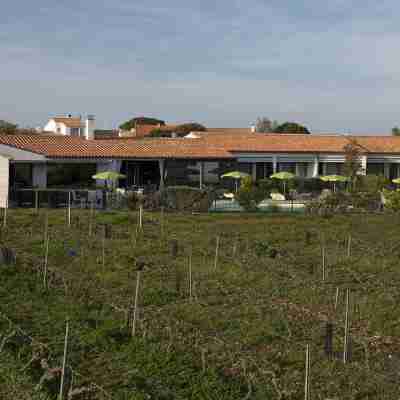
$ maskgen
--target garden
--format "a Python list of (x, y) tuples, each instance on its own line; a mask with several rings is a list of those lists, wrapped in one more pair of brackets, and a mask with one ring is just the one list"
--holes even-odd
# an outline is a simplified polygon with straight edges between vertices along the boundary
[(398, 373), (400, 366), (400, 322), (397, 309), (400, 295), (399, 247), (400, 219), (398, 213), (338, 213), (302, 215), (241, 213), (237, 214), (201, 214), (140, 211), (55, 210), (11, 209), (1, 216), (0, 281), (0, 398), (9, 399), (234, 399), (392, 399), (398, 397)]

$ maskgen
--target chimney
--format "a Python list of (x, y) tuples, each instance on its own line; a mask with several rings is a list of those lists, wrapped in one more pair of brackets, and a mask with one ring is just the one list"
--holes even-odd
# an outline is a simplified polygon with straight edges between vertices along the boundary
[(93, 140), (94, 138), (95, 120), (95, 119), (94, 115), (88, 115), (86, 119), (85, 130), (84, 135), (86, 140)]

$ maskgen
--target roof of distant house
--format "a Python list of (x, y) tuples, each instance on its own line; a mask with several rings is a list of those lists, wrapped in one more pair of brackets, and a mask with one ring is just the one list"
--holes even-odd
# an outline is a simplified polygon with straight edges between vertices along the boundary
[(82, 127), (82, 121), (80, 117), (54, 117), (53, 120), (58, 123), (62, 123), (66, 126), (70, 128), (78, 128)]

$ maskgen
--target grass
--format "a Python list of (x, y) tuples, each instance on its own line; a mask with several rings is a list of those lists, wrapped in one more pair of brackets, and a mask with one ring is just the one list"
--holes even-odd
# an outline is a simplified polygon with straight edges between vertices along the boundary
[[(365, 215), (339, 216), (327, 219), (303, 215), (263, 214), (223, 214), (187, 215), (165, 214), (145, 213), (143, 232), (137, 232), (137, 215), (133, 213), (97, 213), (91, 223), (89, 211), (73, 210), (72, 228), (67, 228), (65, 210), (48, 211), (49, 230), (48, 289), (43, 288), (44, 239), (45, 211), (35, 214), (32, 210), (10, 210), (6, 228), (1, 231), (1, 243), (17, 252), (17, 266), (0, 266), (0, 344), (5, 341), (0, 360), (0, 375), (7, 384), (4, 393), (22, 393), (12, 398), (55, 399), (56, 391), (48, 387), (39, 392), (34, 390), (42, 372), (36, 362), (24, 369), (34, 353), (46, 358), (52, 367), (61, 367), (66, 317), (70, 322), (68, 364), (73, 370), (73, 388), (93, 388), (90, 399), (304, 399), (304, 365), (306, 344), (311, 346), (311, 398), (316, 399), (394, 399), (398, 392), (396, 374), (400, 364), (400, 321), (397, 310), (400, 272), (398, 267), (400, 219), (397, 215)], [(348, 287), (351, 294), (350, 315), (351, 361), (344, 365), (340, 358), (343, 347), (345, 292)], [(137, 334), (133, 339), (127, 326), (127, 316), (133, 303), (138, 268), (142, 268), (140, 289)], [(326, 321), (334, 323), (334, 356), (331, 360), (323, 353)], [(103, 223), (111, 225), (112, 237), (105, 240), (105, 261), (103, 267), (102, 244)], [(189, 299), (188, 264), (192, 251), (193, 298)], [(322, 282), (321, 253), (322, 242), (327, 256), (326, 280)], [(33, 340), (22, 340), (20, 334), (4, 341), (5, 336), (20, 328)], [(172, 239), (178, 240), (179, 252), (177, 257), (171, 256), (170, 243)], [(216, 236), (221, 238), (216, 270), (214, 264)], [(352, 238), (351, 255), (347, 258), (347, 240), (350, 233)], [(338, 308), (334, 308), (337, 287), (339, 291)], [(89, 224), (94, 232), (89, 237)]]

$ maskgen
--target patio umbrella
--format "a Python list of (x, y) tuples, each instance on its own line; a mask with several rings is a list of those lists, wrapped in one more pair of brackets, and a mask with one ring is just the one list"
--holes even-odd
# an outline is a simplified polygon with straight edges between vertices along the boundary
[(283, 181), (283, 185), (284, 193), (286, 192), (286, 181), (289, 180), (294, 179), (296, 175), (290, 172), (283, 171), (281, 172), (275, 173), (271, 175), (270, 174), (270, 178), (282, 180)]
[(337, 175), (327, 175), (325, 176), (320, 176), (319, 179), (325, 182), (333, 182), (333, 187), (334, 193), (336, 190), (336, 183), (339, 182), (345, 182), (349, 181), (349, 178), (345, 176)]
[(235, 187), (236, 193), (238, 190), (238, 181), (244, 178), (249, 177), (250, 177), (250, 175), (244, 172), (238, 171), (233, 171), (231, 172), (226, 173), (222, 175), (221, 174), (221, 178), (231, 178), (235, 180)]
[(92, 176), (93, 179), (100, 180), (105, 180), (107, 186), (107, 181), (109, 180), (114, 182), (120, 179), (122, 179), (126, 178), (126, 175), (113, 171), (105, 171), (96, 174)]

